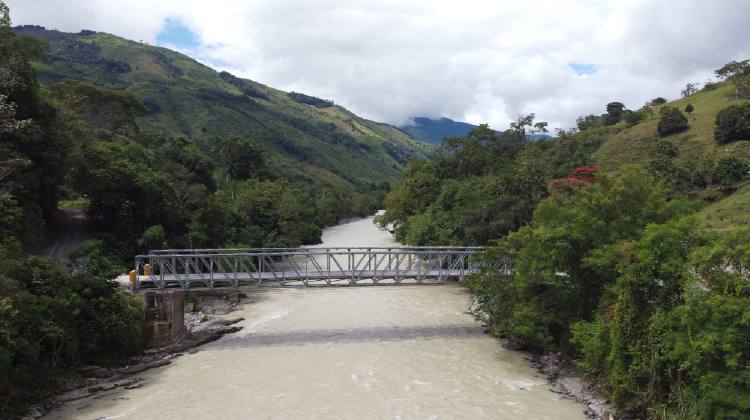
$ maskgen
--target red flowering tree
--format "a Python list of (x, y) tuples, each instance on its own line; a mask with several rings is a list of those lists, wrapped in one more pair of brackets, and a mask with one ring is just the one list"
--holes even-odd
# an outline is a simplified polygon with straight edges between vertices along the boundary
[(583, 166), (579, 168), (572, 172), (570, 178), (578, 179), (588, 184), (591, 184), (596, 182), (595, 174), (599, 172), (598, 168), (594, 167)]
[(548, 186), (551, 194), (558, 194), (568, 196), (574, 193), (583, 186), (595, 183), (596, 181), (595, 174), (599, 172), (598, 168), (585, 166), (577, 169), (567, 178), (551, 180), (547, 181)]

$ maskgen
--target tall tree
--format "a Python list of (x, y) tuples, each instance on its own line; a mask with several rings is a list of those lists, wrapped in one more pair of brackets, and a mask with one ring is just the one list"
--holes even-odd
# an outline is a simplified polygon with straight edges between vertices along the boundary
[(621, 121), (625, 105), (619, 102), (612, 102), (607, 104), (606, 108), (607, 112), (606, 118), (604, 118), (604, 125), (614, 125)]
[(226, 169), (231, 178), (239, 180), (248, 179), (265, 165), (264, 147), (250, 139), (239, 136), (230, 136), (223, 138), (215, 138), (213, 141), (213, 151), (221, 163)]
[(698, 83), (688, 83), (685, 88), (681, 92), (681, 97), (684, 98), (691, 96), (697, 92), (697, 89)]
[(750, 75), (750, 60), (744, 60), (739, 62), (735, 61), (732, 61), (726, 64), (721, 68), (715, 71), (717, 77), (723, 80), (728, 80), (735, 83), (736, 91), (736, 98), (739, 99), (740, 93), (738, 79), (745, 77)]

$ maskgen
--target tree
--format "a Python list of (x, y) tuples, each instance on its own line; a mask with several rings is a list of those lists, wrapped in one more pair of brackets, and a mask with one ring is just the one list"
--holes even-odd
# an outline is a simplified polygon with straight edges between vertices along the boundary
[(604, 125), (607, 126), (615, 125), (621, 121), (623, 114), (624, 104), (617, 102), (612, 102), (606, 105), (607, 114), (604, 119)]
[(750, 76), (747, 76), (739, 78), (735, 81), (737, 99), (738, 98), (750, 98)]
[(510, 124), (510, 128), (518, 133), (519, 136), (527, 141), (529, 140), (530, 132), (535, 116), (534, 112), (527, 114), (518, 114), (514, 115), (511, 123)]
[(587, 116), (577, 118), (576, 122), (578, 131), (583, 131), (588, 130), (597, 126), (600, 118), (592, 114)]
[(733, 156), (728, 156), (719, 160), (717, 166), (712, 173), (712, 180), (723, 187), (729, 187), (742, 180), (748, 170), (748, 165), (744, 162)]
[(548, 124), (547, 122), (539, 122), (534, 124), (533, 134), (538, 133), (544, 134), (548, 133), (548, 132), (547, 128)]
[(650, 101), (654, 106), (661, 105), (667, 103), (667, 99), (666, 99), (662, 97), (658, 97), (656, 98), (655, 98)]
[(679, 150), (670, 140), (660, 140), (649, 152), (650, 161), (648, 167), (649, 172), (657, 179), (665, 177), (676, 179), (679, 172), (678, 168), (673, 162), (679, 155)]
[(49, 90), (54, 98), (64, 107), (73, 109), (79, 117), (87, 123), (90, 137), (94, 139), (102, 140), (107, 139), (116, 133), (121, 133), (125, 131), (137, 131), (138, 127), (135, 118), (149, 111), (133, 93), (126, 91), (116, 91), (102, 88), (72, 79), (66, 79), (62, 82), (48, 86)]
[(688, 97), (692, 95), (697, 92), (697, 89), (698, 83), (689, 83), (685, 86), (687, 87), (681, 91), (681, 97), (683, 98)]
[(736, 91), (736, 98), (739, 99), (740, 93), (738, 82), (738, 79), (746, 77), (750, 74), (750, 60), (745, 60), (740, 62), (732, 61), (726, 64), (721, 68), (715, 71), (717, 77), (722, 80), (727, 80), (735, 83)]
[(685, 109), (685, 113), (686, 112), (690, 115), (694, 110), (694, 106), (693, 108), (692, 104), (688, 104)]
[(682, 130), (688, 127), (688, 120), (680, 110), (674, 106), (665, 111), (658, 124), (657, 129), (660, 136), (668, 135)]
[[(517, 114), (513, 116), (513, 120), (510, 124), (510, 129), (502, 133), (498, 138), (499, 141), (507, 151), (508, 155), (514, 159), (520, 152), (532, 139), (532, 135), (536, 133), (536, 129), (534, 123), (535, 113), (528, 114)], [(537, 123), (540, 127), (546, 131), (546, 123)]]
[(596, 167), (583, 166), (573, 171), (568, 178), (560, 179), (555, 179), (547, 181), (548, 188), (551, 194), (560, 196), (567, 197), (575, 193), (583, 187), (592, 184), (596, 182), (596, 174), (600, 172)]
[(554, 195), (540, 202), (535, 211), (532, 221), (497, 242), (498, 247), (488, 249), (486, 261), (497, 261), (504, 257), (511, 257), (517, 265), (512, 274), (490, 270), (482, 275), (474, 275), (467, 283), (475, 292), (496, 334), (503, 335), (513, 342), (557, 343), (567, 340), (570, 324), (581, 319), (591, 319), (602, 297), (607, 295), (607, 284), (616, 280), (610, 264), (593, 265), (589, 259), (598, 254), (603, 246), (639, 236), (642, 229), (650, 223), (661, 223), (675, 216), (682, 209), (679, 200), (669, 200), (669, 191), (654, 183), (652, 178), (639, 167), (623, 167), (623, 174), (618, 177), (597, 174), (595, 183), (588, 184), (569, 196)]
[(264, 147), (250, 139), (239, 136), (230, 136), (223, 138), (215, 138), (213, 141), (214, 146), (213, 151), (223, 166), (225, 167), (231, 178), (239, 180), (249, 179), (259, 170), (265, 166)]
[(654, 109), (656, 105), (651, 101), (647, 101), (644, 105), (639, 111), (643, 113), (644, 119), (647, 115), (651, 120), (655, 114)]
[(644, 120), (646, 116), (646, 112), (641, 110), (635, 111), (629, 110), (625, 110), (623, 114), (624, 115), (623, 119), (624, 119), (628, 127), (631, 127), (638, 124)]
[(723, 143), (733, 140), (746, 139), (750, 139), (750, 102), (747, 102), (741, 106), (737, 105), (732, 105), (718, 112), (715, 121), (715, 126), (714, 135), (716, 142)]

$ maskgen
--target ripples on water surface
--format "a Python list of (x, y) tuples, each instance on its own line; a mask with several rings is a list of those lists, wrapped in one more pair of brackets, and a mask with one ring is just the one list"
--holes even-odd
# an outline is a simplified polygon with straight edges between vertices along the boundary
[[(244, 311), (232, 313), (226, 317), (242, 316), (244, 329), (200, 348), (198, 353), (177, 358), (172, 365), (141, 373), (145, 387), (133, 390), (115, 389), (97, 401), (91, 397), (64, 405), (63, 411), (52, 414), (47, 418), (81, 419), (112, 418), (152, 419), (333, 418), (434, 419), (583, 419), (581, 406), (548, 391), (549, 386), (522, 358), (524, 354), (503, 349), (495, 339), (489, 338), (465, 311), (469, 301), (469, 293), (456, 286), (401, 286), (348, 289), (285, 290), (250, 293)], [(324, 246), (382, 246), (395, 245), (390, 235), (377, 231), (368, 219), (324, 230)]]

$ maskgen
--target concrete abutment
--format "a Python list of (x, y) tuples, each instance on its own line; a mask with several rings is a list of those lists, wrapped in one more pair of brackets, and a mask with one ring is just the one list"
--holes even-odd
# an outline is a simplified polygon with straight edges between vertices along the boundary
[(155, 292), (151, 293), (147, 292), (143, 294), (147, 305), (145, 313), (146, 319), (149, 323), (151, 329), (148, 333), (149, 337), (149, 345), (153, 347), (159, 347), (179, 339), (182, 335), (186, 334), (186, 329), (184, 323), (184, 308), (185, 296), (184, 292), (168, 291), (170, 292)]

